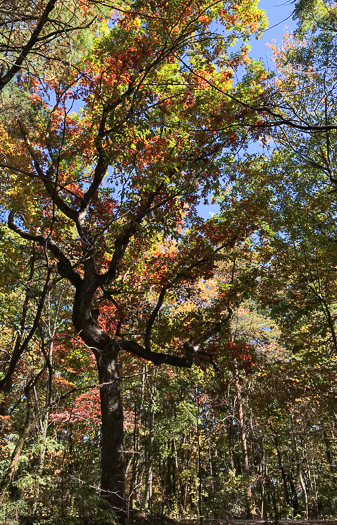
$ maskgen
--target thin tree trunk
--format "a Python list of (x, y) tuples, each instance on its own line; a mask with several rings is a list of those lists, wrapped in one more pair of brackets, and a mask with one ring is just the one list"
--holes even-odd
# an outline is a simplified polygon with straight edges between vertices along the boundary
[(288, 489), (286, 476), (283, 464), (282, 459), (281, 453), (279, 447), (279, 443), (277, 434), (274, 434), (274, 442), (277, 455), (278, 462), (282, 477), (285, 498), (286, 502), (289, 506), (291, 504)]
[(149, 411), (148, 413), (149, 417), (149, 434), (148, 445), (145, 457), (146, 457), (145, 466), (146, 470), (145, 483), (145, 500), (144, 504), (145, 510), (149, 509), (152, 497), (153, 485), (153, 459), (154, 437), (154, 405), (156, 394), (156, 378), (154, 373), (153, 383), (149, 385), (150, 396)]
[(177, 449), (175, 437), (174, 436), (172, 442), (173, 446), (175, 465), (175, 469), (177, 473), (177, 491), (176, 498), (178, 505), (179, 514), (179, 518), (183, 517), (182, 516), (181, 494), (181, 490), (180, 473), (178, 455), (178, 451)]
[(133, 442), (133, 451), (131, 451), (131, 456), (128, 463), (126, 470), (126, 477), (131, 466), (132, 466), (130, 485), (129, 491), (128, 504), (128, 517), (134, 506), (134, 501), (138, 499), (137, 489), (138, 483), (137, 477), (139, 468), (139, 439), (138, 416), (138, 408), (135, 402), (134, 409), (134, 419)]
[(308, 519), (309, 511), (308, 499), (308, 495), (306, 486), (303, 475), (301, 463), (301, 458), (300, 458), (298, 450), (296, 437), (294, 429), (293, 430), (293, 441), (296, 460), (297, 468), (297, 472), (304, 498), (305, 508), (305, 518)]
[[(17, 356), (20, 355), (21, 348), (21, 344), (25, 329), (27, 313), (28, 313), (30, 304), (30, 287), (27, 287), (23, 304), (22, 309), (20, 321), (20, 329), (16, 335), (15, 343), (9, 365), (9, 369), (2, 380), (0, 382), (0, 391), (4, 391), (5, 396), (4, 400), (9, 393), (10, 393), (12, 385), (12, 376), (14, 371), (17, 364)], [(36, 259), (35, 250), (34, 250), (30, 260), (30, 270), (28, 278), (28, 282), (32, 281), (34, 274), (35, 265)], [(6, 411), (5, 409), (6, 403), (2, 402), (0, 405), (0, 415), (6, 415)]]
[(277, 506), (276, 494), (275, 490), (275, 486), (271, 483), (271, 496), (274, 512), (274, 516), (275, 524), (277, 525), (279, 521), (278, 511)]
[[(12, 377), (16, 369), (19, 360), (22, 354), (26, 351), (31, 340), (37, 331), (44, 306), (46, 297), (50, 284), (51, 269), (48, 270), (43, 289), (41, 293), (32, 326), (29, 332), (23, 341), (22, 340), (27, 313), (29, 306), (29, 293), (26, 297), (24, 302), (21, 320), (21, 330), (15, 344), (7, 372), (5, 374), (4, 378), (0, 380), (0, 391), (2, 391), (6, 394), (10, 394), (12, 383)], [(33, 275), (34, 269), (33, 267), (34, 261), (32, 257), (32, 264), (31, 275)]]
[(243, 402), (241, 392), (241, 386), (237, 380), (236, 387), (237, 391), (238, 407), (239, 420), (240, 436), (242, 452), (242, 469), (245, 474), (249, 476), (249, 464), (248, 453), (247, 438), (245, 430), (245, 426), (243, 406)]
[(13, 481), (17, 471), (19, 463), (20, 456), (25, 443), (26, 438), (28, 437), (34, 424), (34, 417), (31, 400), (31, 391), (29, 386), (25, 390), (25, 394), (27, 402), (26, 417), (23, 429), (13, 452), (9, 467), (6, 472), (1, 482), (0, 487), (0, 507), (2, 504), (7, 490), (10, 486)]
[(325, 453), (327, 460), (329, 466), (330, 472), (334, 472), (333, 461), (332, 456), (331, 443), (327, 433), (326, 429), (324, 429), (323, 434), (324, 441), (325, 447)]
[(201, 465), (201, 441), (199, 420), (200, 414), (200, 405), (199, 390), (197, 387), (195, 390), (195, 398), (197, 405), (197, 419), (196, 423), (197, 423), (196, 427), (197, 433), (197, 463), (198, 487), (197, 485), (198, 501), (199, 523), (201, 525), (203, 524), (202, 505), (202, 482), (203, 484)]
[(261, 477), (261, 520), (265, 519), (266, 495), (266, 484), (268, 473), (268, 468), (267, 464), (266, 451), (262, 442), (263, 451), (261, 465), (260, 473)]
[[(235, 362), (235, 385), (237, 397), (238, 405), (239, 424), (241, 445), (242, 453), (242, 472), (248, 477), (250, 472), (249, 465), (247, 438), (245, 428), (244, 411), (243, 407), (242, 388), (240, 381), (239, 373)], [(250, 485), (248, 485), (247, 488), (246, 516), (248, 519), (252, 517), (251, 506), (252, 493)]]
[(312, 465), (310, 465), (306, 444), (306, 442), (301, 440), (301, 444), (303, 451), (303, 457), (304, 457), (306, 477), (308, 484), (309, 499), (311, 500), (311, 511), (314, 515), (313, 517), (319, 516), (318, 501), (318, 497), (315, 484), (315, 479), (312, 473)]
[[(49, 416), (49, 409), (47, 409), (44, 415), (43, 414), (40, 421), (41, 433), (41, 449), (39, 455), (38, 478), (35, 485), (35, 492), (33, 508), (33, 515), (35, 515), (38, 507), (40, 488), (40, 482), (39, 480), (42, 476), (44, 467), (46, 451), (46, 446), (48, 430)], [(49, 407), (52, 400), (53, 378), (53, 354), (54, 342), (52, 337), (49, 345), (49, 349), (48, 354), (45, 355), (48, 372), (47, 388), (46, 397), (46, 407)], [(56, 335), (54, 330), (53, 337)], [(52, 334), (49, 332), (49, 337)]]
[(303, 476), (301, 467), (299, 465), (299, 472), (298, 470), (299, 476), (299, 478), (303, 493), (305, 502), (305, 518), (308, 519), (309, 515), (309, 511), (308, 496), (305, 483)]
[(331, 312), (330, 307), (328, 303), (326, 298), (324, 296), (324, 292), (321, 291), (321, 287), (319, 283), (319, 291), (317, 291), (314, 285), (309, 284), (309, 288), (313, 291), (315, 295), (318, 299), (321, 305), (323, 312), (330, 330), (335, 350), (336, 353), (337, 351), (337, 337), (335, 329), (334, 321)]
[(262, 480), (261, 485), (261, 500), (260, 517), (262, 521), (264, 518), (264, 513), (265, 495), (265, 485), (264, 480)]

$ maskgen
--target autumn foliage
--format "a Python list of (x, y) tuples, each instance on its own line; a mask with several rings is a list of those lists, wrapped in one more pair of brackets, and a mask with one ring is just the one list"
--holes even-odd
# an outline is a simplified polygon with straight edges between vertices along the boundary
[[(335, 334), (336, 254), (332, 244), (336, 212), (332, 195), (322, 191), (327, 182), (335, 184), (332, 167), (335, 126), (330, 123), (333, 69), (321, 80), (318, 67), (306, 65), (305, 40), (286, 41), (282, 50), (274, 46), (276, 76), (249, 58), (249, 42), (266, 28), (265, 16), (253, 0), (216, 2), (179, 0), (150, 2), (41, 0), (33, 13), (23, 0), (0, 11), (7, 48), (2, 49), (0, 140), (1, 226), (0, 277), (1, 347), (0, 404), (1, 448), (0, 519), (26, 520), (30, 523), (130, 523), (137, 511), (174, 518), (191, 517), (279, 519), (293, 517), (330, 517), (333, 513), (332, 488), (335, 475), (332, 368), (337, 339)], [(305, 72), (302, 91), (298, 89), (297, 71)], [(318, 92), (325, 110), (313, 103)]]

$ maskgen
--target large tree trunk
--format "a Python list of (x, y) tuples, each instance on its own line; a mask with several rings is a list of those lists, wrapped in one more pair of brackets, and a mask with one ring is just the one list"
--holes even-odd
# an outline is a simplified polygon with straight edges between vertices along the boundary
[(97, 364), (99, 375), (99, 379), (101, 386), (100, 390), (102, 419), (101, 434), (101, 486), (102, 496), (109, 504), (116, 513), (121, 523), (125, 520), (126, 515), (125, 492), (125, 464), (123, 442), (123, 411), (120, 390), (120, 381), (118, 367), (117, 352), (112, 350), (103, 354), (97, 358)]
[(102, 497), (117, 515), (122, 525), (126, 519), (125, 480), (125, 464), (123, 440), (124, 436), (123, 427), (123, 411), (120, 388), (120, 379), (118, 365), (118, 345), (108, 334), (101, 330), (97, 322), (97, 312), (90, 310), (91, 299), (96, 288), (89, 280), (86, 286), (78, 286), (73, 309), (73, 321), (76, 329), (87, 346), (92, 349), (96, 359), (100, 385), (101, 415), (102, 419), (101, 430), (101, 493)]

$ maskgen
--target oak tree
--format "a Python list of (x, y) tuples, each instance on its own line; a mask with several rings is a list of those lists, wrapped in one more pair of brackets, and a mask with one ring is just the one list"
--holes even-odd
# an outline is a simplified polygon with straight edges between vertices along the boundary
[[(191, 367), (196, 357), (213, 361), (206, 344), (218, 335), (231, 317), (231, 298), (219, 291), (204, 314), (182, 321), (171, 316), (172, 297), (179, 303), (185, 301), (194, 280), (210, 278), (221, 254), (244, 240), (255, 227), (256, 202), (228, 200), (219, 218), (202, 219), (197, 212), (197, 205), (212, 193), (216, 196), (222, 184), (220, 173), (246, 139), (241, 125), (248, 112), (226, 95), (233, 90), (235, 70), (248, 60), (246, 40), (263, 26), (263, 16), (252, 1), (216, 3), (178, 0), (171, 2), (145, 2), (137, 0), (126, 10), (114, 10), (96, 37), (95, 45), (72, 67), (65, 69), (57, 76), (31, 79), (27, 72), (16, 78), (15, 85), (22, 93), (22, 100), (7, 119), (2, 119), (1, 163), (4, 192), (2, 203), (8, 211), (8, 227), (24, 239), (40, 247), (52, 272), (71, 283), (73, 290), (72, 320), (76, 332), (95, 356), (100, 384), (101, 414), (101, 494), (123, 521), (124, 509), (125, 465), (123, 447), (123, 413), (120, 394), (118, 356), (122, 351), (159, 365)], [(251, 67), (250, 77), (257, 84), (263, 71)], [(244, 43), (235, 51), (230, 48), (238, 39)], [(241, 97), (250, 89), (246, 82), (240, 89)]]

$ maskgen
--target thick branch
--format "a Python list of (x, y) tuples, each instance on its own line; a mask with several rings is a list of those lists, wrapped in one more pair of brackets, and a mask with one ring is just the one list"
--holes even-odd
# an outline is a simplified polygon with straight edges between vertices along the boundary
[(0, 77), (0, 92), (20, 70), (23, 63), (28, 55), (39, 40), (39, 36), (42, 31), (44, 27), (49, 21), (49, 15), (54, 8), (56, 4), (56, 0), (49, 0), (43, 13), (40, 18), (38, 23), (31, 36), (13, 65), (1, 79)]
[[(152, 312), (146, 327), (145, 336), (144, 341), (145, 347), (149, 352), (151, 345), (151, 335), (152, 329), (157, 317), (160, 310), (163, 304), (166, 292), (170, 289), (181, 279), (189, 276), (191, 271), (196, 268), (210, 261), (210, 257), (205, 257), (196, 261), (186, 268), (177, 273), (177, 275), (166, 285), (162, 289), (159, 295), (157, 303), (155, 307)], [(229, 246), (232, 246), (236, 239), (236, 235), (232, 240), (228, 242), (223, 244), (219, 247), (213, 252), (214, 255), (223, 249)]]
[(197, 344), (193, 345), (186, 342), (182, 345), (186, 356), (181, 356), (164, 353), (160, 353), (154, 352), (149, 349), (145, 348), (133, 341), (122, 340), (119, 344), (120, 349), (152, 362), (153, 364), (157, 366), (165, 364), (182, 368), (191, 368), (194, 362), (196, 356), (205, 357), (213, 366), (217, 371), (217, 367), (214, 362), (212, 354), (198, 349), (200, 345), (205, 342), (218, 333), (219, 333), (223, 326), (230, 322), (232, 315), (232, 311), (230, 307), (228, 307), (228, 315), (221, 321), (216, 324), (198, 340)]
[(58, 261), (58, 271), (61, 276), (67, 278), (77, 289), (81, 284), (82, 280), (78, 273), (73, 269), (70, 261), (56, 243), (49, 237), (44, 237), (43, 235), (33, 234), (30, 233), (17, 226), (14, 221), (14, 213), (15, 212), (11, 211), (8, 218), (8, 225), (10, 229), (19, 235), (24, 239), (35, 242), (41, 246), (50, 250), (55, 257)]
[(101, 286), (109, 283), (118, 277), (120, 264), (131, 239), (133, 237), (142, 221), (152, 209), (152, 204), (155, 198), (162, 189), (160, 186), (155, 192), (151, 192), (145, 204), (141, 208), (138, 213), (129, 223), (125, 230), (117, 238), (114, 245), (114, 253), (110, 265), (109, 270), (98, 278), (98, 285)]
[(162, 353), (158, 353), (147, 350), (143, 347), (137, 343), (132, 341), (126, 341), (122, 340), (119, 344), (120, 349), (126, 351), (149, 361), (158, 366), (163, 364), (167, 364), (172, 366), (192, 368), (191, 367), (193, 364), (195, 351), (193, 347), (185, 343), (184, 346), (185, 353), (185, 357), (174, 355)]
[(41, 166), (37, 155), (31, 143), (28, 135), (22, 123), (23, 122), (18, 121), (19, 126), (29, 153), (32, 159), (37, 173), (39, 178), (43, 181), (46, 189), (48, 193), (52, 200), (55, 204), (67, 217), (76, 222), (77, 220), (77, 213), (73, 209), (69, 207), (63, 199), (58, 194), (55, 182), (52, 181), (52, 174), (54, 170), (52, 166), (48, 169), (46, 175)]

